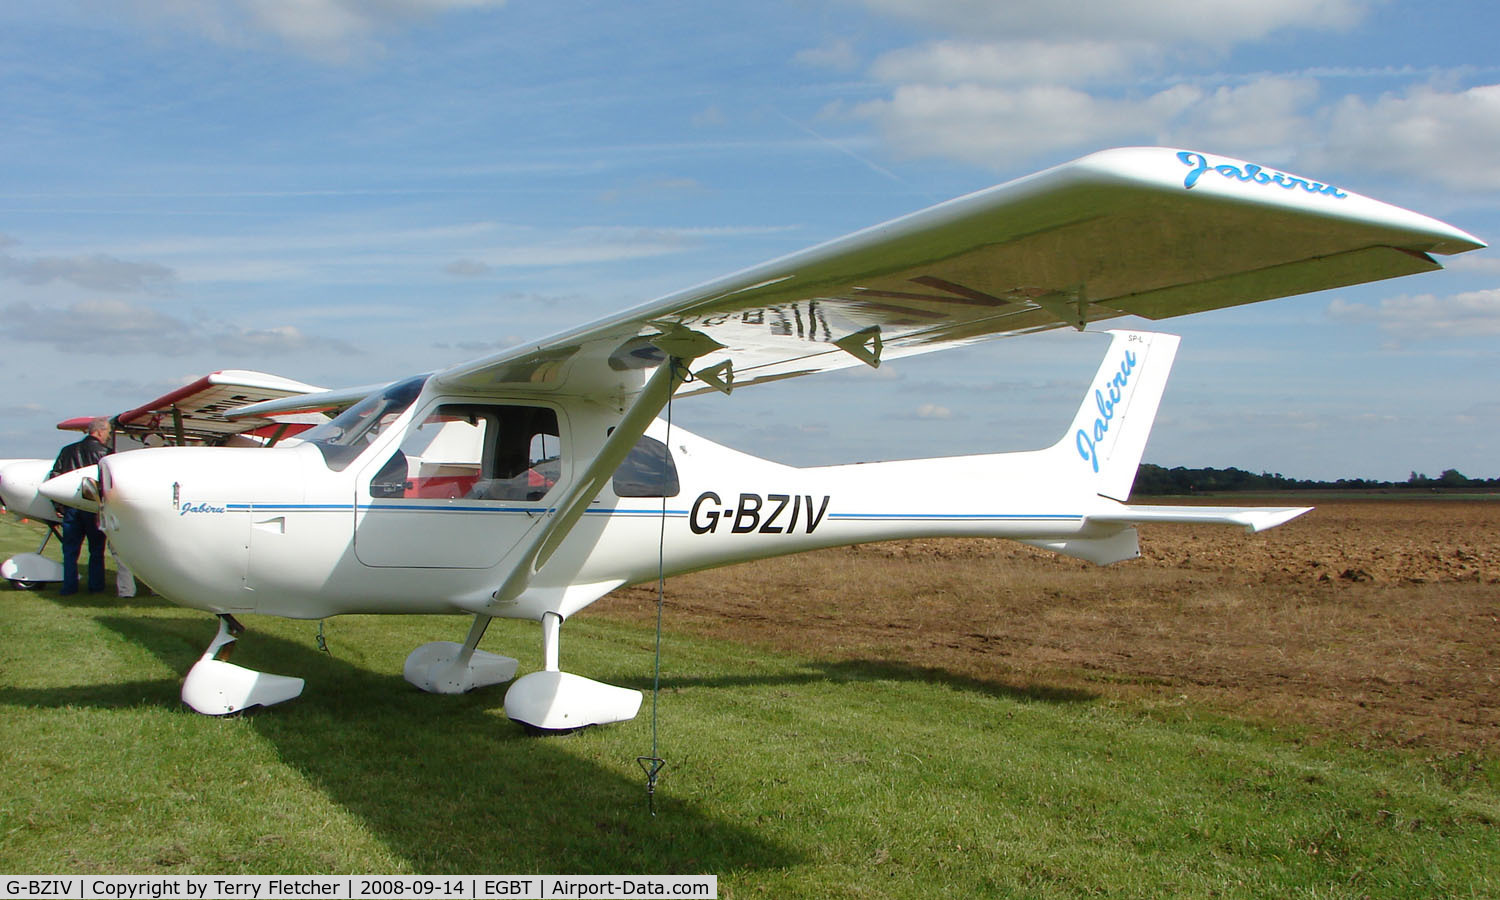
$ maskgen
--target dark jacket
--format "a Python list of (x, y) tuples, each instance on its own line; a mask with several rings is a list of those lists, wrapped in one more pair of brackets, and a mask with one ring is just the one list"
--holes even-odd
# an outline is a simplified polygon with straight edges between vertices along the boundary
[(54, 477), (64, 473), (95, 464), (103, 457), (110, 453), (109, 447), (89, 433), (81, 440), (63, 447), (59, 454), (49, 477)]

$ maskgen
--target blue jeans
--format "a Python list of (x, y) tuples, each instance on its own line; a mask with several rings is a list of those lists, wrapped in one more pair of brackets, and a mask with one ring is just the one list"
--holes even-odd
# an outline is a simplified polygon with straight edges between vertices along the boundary
[(89, 547), (88, 588), (91, 593), (104, 589), (105, 557), (105, 536), (98, 526), (96, 514), (67, 507), (63, 514), (62, 531), (63, 580), (61, 594), (75, 594), (79, 588), (79, 576), (78, 565), (83, 543), (87, 541)]

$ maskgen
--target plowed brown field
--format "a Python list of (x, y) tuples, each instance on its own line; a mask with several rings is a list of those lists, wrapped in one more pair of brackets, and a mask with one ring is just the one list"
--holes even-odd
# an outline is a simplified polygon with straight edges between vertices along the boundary
[[(828, 550), (677, 577), (666, 584), (665, 626), (829, 660), (870, 660), (931, 669), (1013, 690), (1219, 710), (1243, 717), (1298, 726), (1314, 737), (1339, 735), (1361, 743), (1500, 752), (1500, 501), (1489, 499), (1331, 499), (1241, 498), (1217, 497), (1217, 504), (1319, 505), (1313, 512), (1277, 529), (1250, 536), (1237, 529), (1164, 525), (1141, 528), (1142, 559), (1102, 568), (999, 540), (923, 540)], [(655, 621), (655, 586), (621, 591), (595, 608), (596, 614), (644, 622)]]

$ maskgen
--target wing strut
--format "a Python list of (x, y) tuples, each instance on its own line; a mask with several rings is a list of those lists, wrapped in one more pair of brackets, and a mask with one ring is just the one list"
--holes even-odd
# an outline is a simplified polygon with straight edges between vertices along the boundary
[[(568, 491), (549, 521), (543, 523), (500, 588), (493, 594), (489, 609), (516, 602), (581, 517), (585, 509), (688, 377), (688, 364), (696, 357), (717, 348), (717, 343), (679, 327), (653, 341), (669, 355), (664, 364), (659, 366), (597, 452), (576, 484)], [(609, 685), (560, 670), (558, 659), (559, 634), (565, 613), (558, 607), (541, 613), (545, 670), (530, 673), (514, 682), (505, 695), (506, 716), (540, 732), (568, 731), (584, 726), (631, 720), (638, 713), (643, 697), (640, 691)], [(648, 777), (648, 797), (663, 764), (655, 754), (655, 708), (653, 704), (653, 754), (641, 760)]]
[[(488, 608), (493, 609), (514, 603), (580, 519), (591, 501), (617, 469), (687, 376), (690, 359), (673, 354), (655, 372), (574, 485), (561, 499), (548, 520), (535, 532), (522, 556), (503, 583), (493, 594)], [(681, 344), (673, 344), (669, 350), (681, 349)]]

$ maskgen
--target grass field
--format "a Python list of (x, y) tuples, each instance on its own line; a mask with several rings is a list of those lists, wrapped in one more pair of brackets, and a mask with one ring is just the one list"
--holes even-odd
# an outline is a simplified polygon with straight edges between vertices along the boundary
[[(1324, 738), (1314, 741), (1298, 726), (1253, 724), (1189, 703), (1140, 702), (1047, 683), (1020, 688), (942, 668), (773, 649), (673, 631), (669, 609), (659, 727), (666, 767), (651, 818), (637, 758), (651, 751), (650, 698), (637, 720), (559, 738), (531, 738), (502, 715), (503, 688), (456, 697), (421, 695), (399, 677), (404, 654), (424, 641), (459, 639), (467, 623), (454, 617), (340, 617), (325, 624), (330, 654), (316, 649), (317, 624), (249, 616), (237, 663), (309, 679), (304, 696), (280, 707), (226, 720), (196, 716), (178, 703), (179, 679), (213, 636), (213, 619), (149, 597), (130, 600), (0, 591), (0, 734), (6, 765), (0, 796), (0, 871), (7, 873), (717, 873), (722, 897), (1165, 897), (1500, 897), (1500, 763), (1485, 750), (1438, 754)], [(564, 667), (597, 679), (650, 690), (653, 633), (637, 621), (585, 613), (564, 628)], [(536, 625), (496, 622), (484, 646), (520, 657), (523, 672), (540, 666)], [(0, 553), (34, 548), (36, 533), (9, 520), (0, 526)]]

